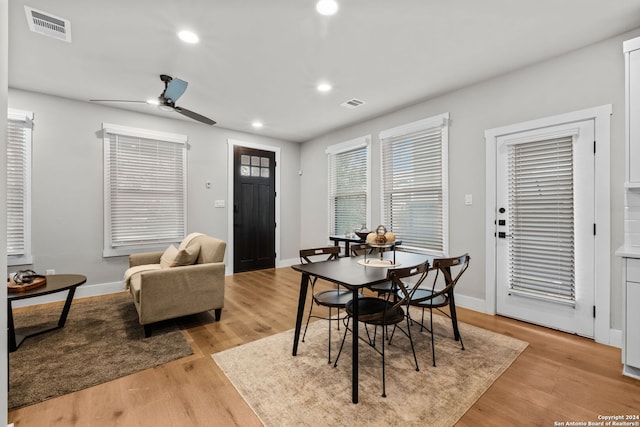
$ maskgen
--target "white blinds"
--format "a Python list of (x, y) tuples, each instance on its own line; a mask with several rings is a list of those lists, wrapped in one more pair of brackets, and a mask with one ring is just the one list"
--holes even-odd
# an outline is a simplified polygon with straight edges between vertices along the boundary
[(329, 153), (328, 159), (329, 165), (329, 218), (330, 234), (343, 234), (347, 232), (351, 232), (367, 223), (367, 214), (368, 144), (357, 146), (349, 150), (336, 153)]
[(7, 255), (12, 256), (28, 256), (28, 217), (31, 152), (31, 121), (25, 114), (10, 114), (8, 123), (7, 160)]
[(446, 204), (447, 181), (445, 168), (446, 146), (442, 136), (447, 124), (441, 120), (435, 124), (398, 135), (381, 136), (382, 162), (383, 221), (386, 226), (395, 233), (405, 246), (420, 248), (439, 253), (446, 253), (446, 235), (447, 231)]
[(184, 237), (186, 229), (186, 148), (184, 143), (153, 138), (145, 138), (129, 134), (110, 133), (108, 128), (105, 133), (105, 178), (108, 233), (109, 247), (105, 247), (106, 255), (112, 249), (141, 246), (180, 241)]
[(573, 140), (571, 136), (513, 145), (509, 147), (508, 173), (509, 181), (508, 186), (509, 210), (510, 292), (535, 298), (571, 304), (575, 302), (575, 274), (573, 153)]

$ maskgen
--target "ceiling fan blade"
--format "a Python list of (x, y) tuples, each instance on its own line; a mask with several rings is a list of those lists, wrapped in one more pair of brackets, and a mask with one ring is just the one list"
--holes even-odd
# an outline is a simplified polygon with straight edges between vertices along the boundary
[(180, 107), (175, 106), (174, 110), (181, 114), (193, 119), (209, 125), (214, 125), (216, 122), (204, 116), (187, 109)]
[(88, 101), (95, 102), (112, 102), (131, 103), (147, 103), (147, 101), (133, 100), (128, 100), (108, 99), (91, 99)]
[(173, 101), (174, 103), (183, 95), (187, 88), (188, 82), (174, 77), (171, 81), (169, 81), (163, 95), (167, 99)]

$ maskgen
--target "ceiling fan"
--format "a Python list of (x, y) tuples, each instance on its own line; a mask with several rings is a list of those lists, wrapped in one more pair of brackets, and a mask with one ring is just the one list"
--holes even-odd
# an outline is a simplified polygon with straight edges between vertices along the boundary
[[(178, 78), (173, 78), (169, 75), (161, 74), (160, 79), (164, 82), (165, 86), (164, 90), (157, 99), (157, 104), (160, 109), (167, 111), (175, 111), (194, 120), (210, 125), (214, 125), (216, 122), (209, 118), (185, 108), (175, 105), (175, 102), (185, 93), (188, 83), (187, 82)], [(118, 102), (141, 103), (150, 103), (152, 102), (145, 101), (123, 100), (91, 99), (92, 102)]]

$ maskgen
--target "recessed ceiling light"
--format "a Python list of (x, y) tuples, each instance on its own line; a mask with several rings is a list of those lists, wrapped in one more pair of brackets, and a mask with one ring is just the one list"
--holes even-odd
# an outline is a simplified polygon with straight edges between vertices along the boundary
[(332, 90), (332, 86), (328, 83), (320, 83), (319, 85), (318, 83), (317, 90), (320, 92), (328, 92)]
[(319, 0), (316, 5), (317, 12), (323, 15), (328, 16), (334, 15), (338, 9), (338, 3), (334, 0)]
[(263, 127), (265, 125), (261, 122), (259, 121), (255, 121), (251, 123), (252, 127), (253, 127), (258, 129)]
[(178, 32), (178, 36), (184, 43), (194, 44), (199, 42), (199, 38), (198, 35), (191, 31), (185, 30)]

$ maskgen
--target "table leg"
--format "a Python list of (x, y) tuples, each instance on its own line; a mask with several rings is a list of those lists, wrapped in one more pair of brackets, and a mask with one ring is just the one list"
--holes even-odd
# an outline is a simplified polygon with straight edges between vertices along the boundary
[(350, 243), (349, 241), (345, 241), (345, 257), (349, 257), (351, 256), (350, 249)]
[(61, 328), (65, 325), (66, 321), (70, 308), (75, 292), (76, 287), (71, 287), (68, 291), (68, 292), (64, 307), (58, 322), (58, 327)]
[(359, 326), (359, 320), (358, 288), (354, 287), (352, 291), (353, 292), (353, 296), (352, 300), (354, 301), (353, 305), (352, 322), (352, 363), (352, 401), (354, 404), (358, 403), (358, 379), (359, 375), (358, 364), (359, 359), (358, 352), (358, 348), (359, 338), (358, 334)]
[[(460, 341), (460, 335), (458, 327), (457, 319), (457, 315), (453, 288), (448, 293), (450, 313), (451, 317), (454, 334), (454, 338), (456, 341)], [(448, 275), (451, 277), (451, 269), (447, 268)]]
[(449, 305), (452, 323), (454, 334), (454, 339), (457, 341), (461, 340), (460, 339), (460, 335), (458, 327), (457, 318), (456, 306), (455, 303), (453, 290), (451, 290), (448, 296), (449, 298)]
[(13, 352), (17, 350), (17, 345), (15, 332), (15, 328), (12, 310), (12, 303), (11, 299), (8, 299), (7, 303), (8, 313), (7, 311), (8, 327), (8, 342), (9, 352)]
[(45, 327), (42, 329), (27, 335), (16, 335), (11, 303), (10, 298), (8, 301), (8, 327), (9, 351), (11, 352), (16, 351), (25, 339), (31, 337), (35, 336), (61, 328), (65, 325), (75, 292), (76, 287), (71, 287), (68, 291), (67, 297), (57, 325), (52, 327)]
[(293, 348), (292, 355), (295, 356), (297, 355), (298, 344), (304, 312), (304, 308), (306, 300), (307, 290), (310, 277), (309, 273), (302, 273), (300, 287), (298, 306), (294, 336)]

